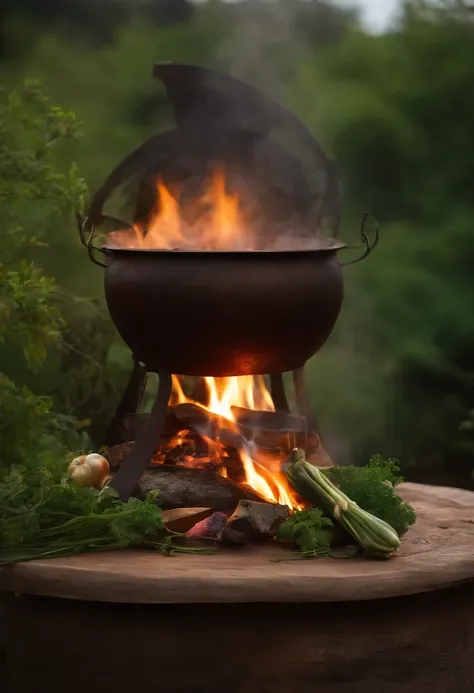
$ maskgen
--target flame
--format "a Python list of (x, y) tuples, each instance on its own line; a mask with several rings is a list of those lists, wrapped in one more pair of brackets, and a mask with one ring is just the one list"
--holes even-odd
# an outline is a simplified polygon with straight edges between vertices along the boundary
[[(233, 408), (234, 406), (261, 411), (274, 411), (275, 409), (271, 396), (266, 386), (263, 376), (244, 376), (220, 378), (204, 377), (207, 390), (207, 405), (197, 402), (185, 394), (179, 377), (173, 374), (173, 385), (170, 403), (174, 405), (192, 402), (207, 412), (221, 419), (221, 427), (237, 430), (237, 424)], [(268, 467), (252, 458), (248, 449), (241, 449), (239, 453), (245, 474), (245, 483), (266, 500), (299, 509), (301, 506), (282, 472), (280, 459), (270, 460)], [(207, 439), (211, 453), (219, 455), (225, 462), (218, 472), (227, 477), (224, 445), (217, 440)], [(185, 432), (181, 431), (172, 441), (181, 440)], [(194, 466), (188, 460), (186, 466)]]
[(137, 223), (133, 225), (133, 231), (129, 233), (122, 231), (109, 234), (112, 240), (122, 247), (142, 249), (225, 250), (252, 250), (256, 241), (253, 241), (249, 223), (244, 219), (238, 194), (228, 192), (224, 173), (218, 169), (210, 177), (207, 187), (202, 195), (185, 201), (172, 193), (159, 178), (156, 183), (156, 202), (151, 217), (147, 223)]

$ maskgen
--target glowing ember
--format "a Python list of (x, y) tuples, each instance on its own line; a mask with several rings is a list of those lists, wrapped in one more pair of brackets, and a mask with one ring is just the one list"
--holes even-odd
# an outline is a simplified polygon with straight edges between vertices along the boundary
[[(237, 424), (233, 410), (233, 406), (260, 411), (274, 411), (273, 401), (262, 376), (246, 376), (223, 378), (204, 377), (207, 390), (207, 404), (196, 402), (185, 394), (180, 379), (173, 375), (173, 387), (170, 404), (175, 405), (191, 403), (210, 414), (219, 425), (212, 440), (204, 436), (207, 442), (210, 456), (214, 456), (220, 474), (227, 477), (226, 461), (228, 456), (224, 444), (218, 436), (223, 429), (237, 432)], [(281, 461), (276, 451), (274, 458), (266, 456), (260, 463), (251, 457), (250, 448), (238, 450), (245, 476), (243, 483), (250, 487), (266, 500), (297, 508), (301, 507), (284, 474), (281, 470)], [(185, 443), (189, 431), (181, 431), (168, 443), (167, 448)], [(184, 463), (187, 467), (199, 466), (199, 460), (186, 456)]]

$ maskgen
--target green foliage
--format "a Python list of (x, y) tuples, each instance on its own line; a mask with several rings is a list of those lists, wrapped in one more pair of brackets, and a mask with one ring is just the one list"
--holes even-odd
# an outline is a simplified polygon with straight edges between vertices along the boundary
[(210, 549), (181, 545), (176, 542), (182, 537), (175, 533), (167, 533), (157, 502), (157, 493), (151, 493), (144, 502), (134, 498), (123, 503), (113, 489), (107, 488), (101, 491), (91, 487), (79, 488), (65, 475), (65, 462), (49, 461), (49, 466), (20, 468), (13, 469), (0, 483), (0, 566), (25, 561), (71, 555), (76, 553), (130, 548), (150, 548), (167, 555), (177, 552), (210, 553)]
[[(379, 517), (361, 507), (350, 497), (343, 492), (323, 471), (307, 462), (304, 458), (304, 450), (293, 450), (291, 465), (285, 469), (285, 473), (292, 487), (297, 491), (299, 495), (315, 507), (323, 509), (362, 549), (366, 555), (375, 558), (387, 558), (400, 547), (400, 538), (394, 528)], [(370, 487), (370, 480), (364, 479), (364, 485), (371, 489), (373, 495), (380, 490), (374, 486)], [(400, 520), (395, 511), (394, 520)], [(380, 502), (381, 510), (385, 511), (384, 505)]]
[(26, 462), (31, 449), (35, 448), (43, 433), (44, 428), (49, 425), (51, 420), (50, 409), (50, 401), (45, 397), (33, 395), (26, 387), (18, 388), (4, 373), (0, 373), (0, 467), (12, 464), (20, 464)]
[(2, 524), (0, 543), (0, 565), (43, 557), (63, 556), (87, 550), (100, 550), (142, 545), (147, 541), (156, 540), (158, 532), (164, 528), (160, 510), (156, 505), (156, 498), (152, 496), (144, 502), (133, 499), (124, 504), (110, 488), (101, 492), (92, 488), (79, 488), (58, 473), (59, 467), (50, 466), (34, 470), (13, 470), (0, 485), (0, 516)]
[(304, 557), (312, 557), (328, 555), (333, 541), (333, 522), (327, 517), (325, 517), (322, 511), (316, 508), (312, 508), (302, 511), (295, 511), (293, 515), (280, 526), (277, 532), (277, 537), (280, 541), (293, 544), (299, 548)]
[(22, 259), (15, 270), (6, 269), (2, 272), (0, 267), (0, 343), (7, 338), (15, 343), (22, 349), (27, 362), (30, 367), (39, 367), (44, 360), (48, 346), (60, 338), (62, 322), (58, 308), (53, 302), (53, 298), (56, 288), (53, 280), (43, 275), (33, 264)]
[[(52, 106), (36, 84), (26, 83), (23, 87), (10, 93), (3, 92), (0, 107), (0, 221), (3, 230), (0, 239), (0, 344), (7, 342), (11, 348), (23, 351), (26, 368), (38, 370), (44, 361), (48, 347), (59, 340), (63, 323), (54, 297), (56, 289), (53, 280), (43, 275), (33, 263), (25, 258), (30, 249), (41, 242), (38, 232), (31, 233), (31, 220), (46, 224), (66, 213), (72, 205), (81, 205), (86, 187), (73, 166), (65, 173), (58, 172), (51, 160), (51, 151), (56, 140), (76, 135), (77, 127), (71, 114)], [(24, 384), (15, 385), (7, 371), (0, 372), (0, 466), (26, 462), (30, 454), (35, 453), (39, 459), (48, 428), (60, 429), (59, 420), (51, 413), (51, 403), (47, 397), (34, 395)], [(57, 442), (50, 451), (57, 452)]]
[(54, 301), (55, 287), (53, 280), (43, 275), (39, 269), (24, 257), (34, 248), (41, 244), (41, 228), (70, 213), (72, 208), (81, 209), (86, 189), (73, 164), (66, 173), (59, 172), (52, 159), (52, 151), (56, 141), (77, 135), (77, 124), (71, 114), (51, 105), (37, 84), (28, 81), (23, 87), (8, 93), (3, 91), (0, 106), (0, 222), (2, 229), (0, 244), (0, 344), (7, 339), (22, 350), (29, 367), (38, 368), (44, 360), (47, 348), (59, 339), (62, 323), (59, 311)]
[[(51, 357), (45, 365), (47, 376), (42, 379), (41, 389), (51, 397), (56, 410), (76, 417), (83, 425), (87, 425), (88, 443), (84, 442), (79, 447), (93, 446), (97, 449), (102, 443), (105, 433), (124, 388), (129, 374), (120, 361), (121, 350), (117, 348), (117, 336), (115, 328), (106, 310), (97, 300), (77, 297), (60, 293), (61, 314), (64, 322), (62, 338)], [(119, 357), (113, 357), (118, 350)], [(126, 352), (128, 367), (129, 354)]]
[[(332, 467), (322, 473), (304, 461), (304, 452), (295, 452), (293, 464), (286, 472), (291, 485), (315, 506), (303, 511), (297, 511), (278, 529), (277, 538), (281, 541), (292, 544), (299, 548), (303, 557), (351, 555), (347, 547), (339, 551), (336, 545), (352, 543), (354, 539), (364, 548), (367, 554), (377, 557), (391, 553), (396, 547), (390, 547), (394, 528), (398, 536), (394, 536), (398, 545), (398, 537), (403, 536), (416, 519), (415, 511), (395, 493), (396, 486), (403, 481), (398, 464), (392, 459), (385, 459), (380, 455), (373, 455), (365, 467)], [(332, 514), (336, 522), (325, 516), (325, 512)], [(364, 510), (371, 515), (361, 514)], [(333, 485), (328, 487), (328, 481)]]
[(393, 527), (400, 537), (414, 524), (416, 517), (415, 512), (412, 507), (398, 496), (395, 491), (397, 485), (403, 482), (403, 478), (399, 474), (400, 468), (393, 458), (385, 459), (379, 454), (371, 457), (367, 465), (359, 467), (355, 466), (342, 467), (336, 466), (329, 469), (325, 472), (331, 482), (360, 507)]
[[(82, 211), (86, 187), (74, 164), (63, 173), (55, 162), (55, 146), (79, 135), (77, 122), (72, 114), (53, 106), (37, 84), (28, 81), (24, 86), (9, 93), (4, 90), (0, 107), (0, 221), (2, 228), (0, 239), (0, 341), (3, 371), (0, 375), (0, 467), (27, 463), (39, 465), (46, 458), (62, 457), (66, 447), (86, 446), (87, 442), (81, 432), (88, 417), (77, 418), (87, 407), (86, 397), (69, 395), (78, 378), (84, 392), (88, 382), (94, 381), (96, 388), (93, 394), (97, 398), (104, 393), (97, 375), (106, 367), (77, 346), (82, 337), (91, 341), (95, 349), (106, 350), (111, 345), (110, 328), (105, 329), (103, 314), (94, 303), (62, 293), (51, 278), (45, 275), (28, 256), (44, 244), (41, 231), (57, 224), (71, 224), (71, 211)], [(66, 387), (52, 376), (51, 362), (65, 379)], [(71, 353), (81, 363), (71, 364)], [(101, 339), (101, 330), (110, 337)], [(109, 384), (104, 392), (113, 390)], [(95, 365), (92, 373), (90, 363)]]
[(33, 214), (46, 223), (51, 223), (55, 215), (69, 214), (72, 207), (81, 210), (87, 189), (74, 164), (65, 172), (58, 171), (51, 154), (58, 141), (79, 136), (79, 126), (73, 114), (52, 105), (37, 83), (28, 80), (22, 88), (7, 93), (4, 89), (0, 110), (0, 191), (1, 211), (0, 217), (9, 237), (8, 251), (11, 258), (26, 244), (35, 244), (38, 239), (37, 235), (25, 237), (25, 227)]

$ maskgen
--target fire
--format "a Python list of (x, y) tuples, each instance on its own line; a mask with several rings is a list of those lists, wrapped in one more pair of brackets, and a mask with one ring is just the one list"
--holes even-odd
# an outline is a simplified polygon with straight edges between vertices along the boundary
[[(245, 376), (221, 378), (204, 377), (207, 390), (207, 404), (196, 402), (185, 394), (180, 379), (173, 375), (172, 405), (192, 403), (221, 420), (221, 427), (237, 431), (237, 423), (233, 407), (239, 407), (260, 411), (274, 411), (275, 409), (271, 396), (265, 384), (263, 376)], [(280, 469), (279, 459), (277, 465), (269, 463), (268, 467), (253, 459), (248, 449), (240, 449), (239, 454), (245, 474), (245, 483), (266, 500), (286, 505), (292, 508), (300, 508), (300, 504), (288, 483), (284, 474), (280, 471), (274, 471), (275, 466)], [(220, 473), (226, 477), (224, 445), (217, 440), (209, 441), (210, 449), (224, 457)], [(187, 431), (181, 431), (172, 441), (183, 440)], [(187, 466), (192, 466), (192, 461), (186, 460)]]
[(236, 174), (227, 175), (222, 167), (217, 168), (202, 181), (189, 180), (180, 185), (175, 183), (168, 185), (159, 177), (154, 183), (154, 196), (145, 220), (136, 222), (128, 229), (117, 230), (107, 234), (107, 243), (117, 247), (129, 249), (197, 251), (272, 251), (309, 250), (328, 246), (317, 229), (315, 235), (313, 226), (307, 227), (303, 218), (296, 223), (294, 218), (272, 223), (270, 233), (267, 215), (262, 213), (261, 205), (250, 182), (239, 178)]
[(156, 181), (156, 197), (155, 208), (147, 224), (138, 223), (133, 225), (133, 233), (127, 235), (122, 232), (118, 235), (112, 234), (114, 241), (120, 239), (120, 245), (131, 248), (144, 249), (221, 250), (251, 250), (255, 248), (249, 224), (245, 221), (238, 194), (228, 192), (224, 173), (216, 170), (210, 178), (207, 188), (201, 196), (186, 200), (178, 191), (175, 197), (161, 180)]

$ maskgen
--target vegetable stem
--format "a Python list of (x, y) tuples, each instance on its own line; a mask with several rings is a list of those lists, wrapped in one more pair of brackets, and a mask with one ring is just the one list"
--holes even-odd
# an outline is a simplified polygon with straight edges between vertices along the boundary
[(368, 555), (379, 558), (387, 557), (399, 548), (400, 540), (396, 531), (387, 523), (362, 509), (339, 489), (315, 467), (309, 464), (299, 450), (294, 456), (294, 460), (290, 468), (285, 471), (291, 484), (301, 496), (312, 503), (315, 507), (320, 507), (330, 514), (357, 542)]

